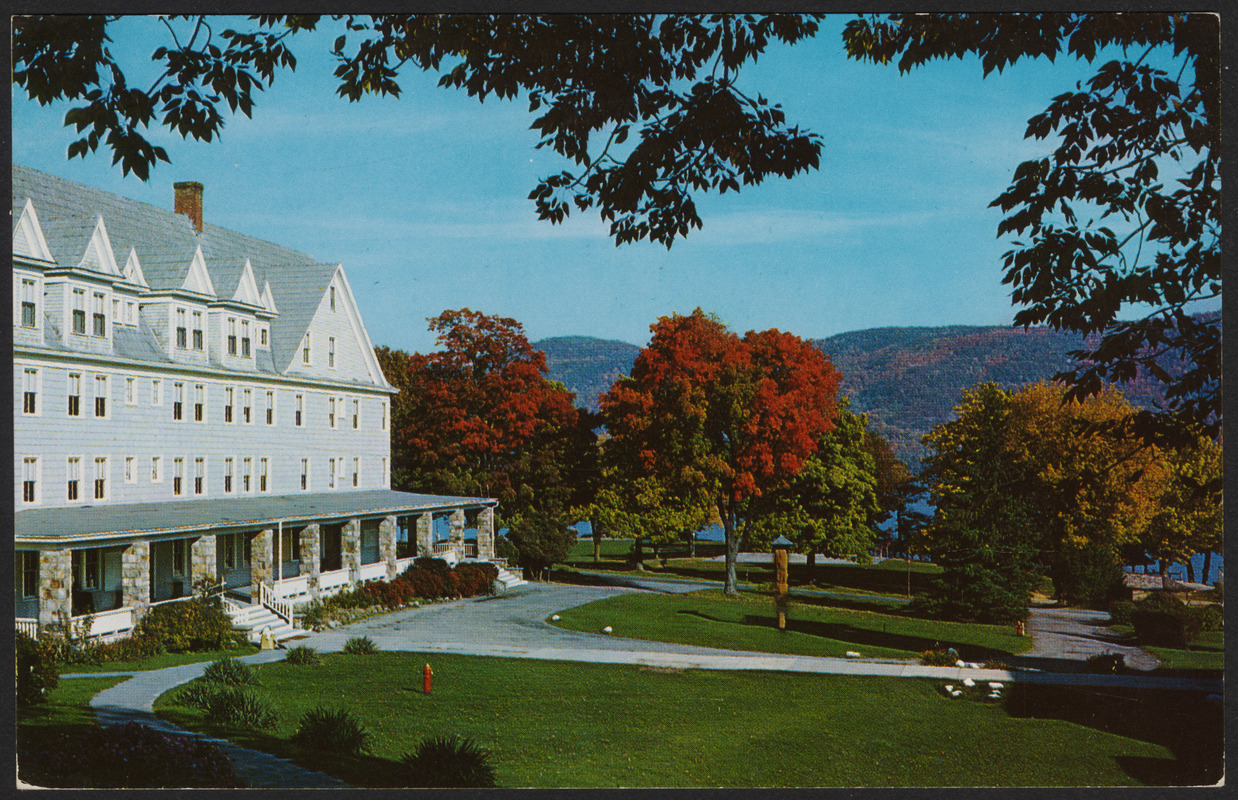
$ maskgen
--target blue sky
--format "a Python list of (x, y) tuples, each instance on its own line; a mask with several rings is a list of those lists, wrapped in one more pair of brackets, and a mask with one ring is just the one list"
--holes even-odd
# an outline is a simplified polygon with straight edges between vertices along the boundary
[[(103, 152), (68, 162), (65, 151), (75, 135), (61, 124), (67, 105), (39, 106), (13, 90), (13, 161), (159, 206), (171, 207), (173, 181), (203, 182), (206, 220), (344, 264), (374, 344), (425, 351), (435, 347), (424, 320), (449, 308), (468, 307), (521, 320), (530, 339), (577, 334), (644, 344), (656, 317), (699, 307), (716, 313), (735, 331), (777, 327), (811, 339), (871, 327), (1009, 324), (1015, 311), (1001, 282), (1000, 256), (1009, 244), (994, 237), (1000, 214), (987, 206), (1006, 186), (1019, 161), (1047, 152), (1048, 145), (1023, 140), (1026, 120), (1095, 69), (1070, 60), (1026, 62), (984, 79), (976, 59), (936, 63), (901, 76), (896, 69), (848, 61), (842, 49), (842, 15), (828, 19), (815, 39), (790, 47), (775, 45), (741, 76), (741, 86), (781, 103), (789, 120), (823, 136), (822, 168), (788, 181), (776, 178), (734, 194), (697, 197), (704, 226), (669, 250), (647, 242), (615, 248), (596, 214), (576, 214), (562, 227), (538, 221), (527, 195), (539, 178), (564, 167), (554, 156), (534, 149), (533, 117), (522, 100), (478, 102), (461, 92), (436, 88), (436, 75), (411, 71), (402, 74), (403, 98), (370, 98), (352, 104), (335, 96), (329, 47), (335, 30), (292, 40), (299, 66), (257, 97), (253, 119), (230, 117), (219, 141), (201, 144), (158, 133), (172, 160), (153, 169), (148, 183), (122, 175)], [(150, 51), (165, 42), (162, 26), (150, 18), (135, 18), (114, 34), (113, 49), (146, 70)]]

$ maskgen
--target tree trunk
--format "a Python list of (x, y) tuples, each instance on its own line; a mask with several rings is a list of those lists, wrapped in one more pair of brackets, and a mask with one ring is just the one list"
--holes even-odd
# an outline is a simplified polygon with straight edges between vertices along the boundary
[(1207, 583), (1210, 575), (1211, 567), (1211, 561), (1212, 551), (1210, 550), (1204, 552), (1203, 570), (1202, 582)]
[(740, 542), (736, 532), (734, 515), (720, 503), (719, 508), (723, 522), (725, 545), (726, 543), (724, 595), (728, 597), (738, 597), (737, 576), (736, 568)]
[(696, 532), (692, 531), (689, 535), (689, 558), (696, 559)]
[(602, 534), (600, 529), (596, 524), (592, 525), (593, 553), (593, 559), (594, 563), (600, 562), (600, 549)]
[(1188, 556), (1185, 560), (1188, 582), (1195, 583), (1195, 574), (1192, 557)]
[(807, 554), (806, 563), (806, 581), (808, 585), (812, 585), (813, 583), (816, 561), (816, 549), (811, 547)]
[(1161, 578), (1162, 588), (1165, 588), (1168, 580), (1168, 569), (1169, 563), (1167, 559), (1163, 558), (1159, 560), (1159, 574)]
[(658, 542), (653, 541), (651, 545), (653, 551), (653, 555), (655, 560), (660, 560), (659, 547)]

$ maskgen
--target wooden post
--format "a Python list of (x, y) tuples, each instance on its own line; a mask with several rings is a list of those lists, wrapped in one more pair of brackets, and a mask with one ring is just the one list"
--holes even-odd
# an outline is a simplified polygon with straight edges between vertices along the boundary
[(788, 588), (788, 553), (793, 544), (781, 536), (773, 542), (773, 554), (775, 570), (775, 601), (778, 618), (778, 627), (780, 631), (785, 631)]

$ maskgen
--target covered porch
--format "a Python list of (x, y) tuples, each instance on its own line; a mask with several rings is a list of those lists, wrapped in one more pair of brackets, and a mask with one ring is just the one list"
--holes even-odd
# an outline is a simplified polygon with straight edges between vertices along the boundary
[[(195, 585), (222, 586), (234, 608), (266, 602), (286, 608), (375, 579), (393, 579), (421, 555), (493, 559), (493, 500), (419, 495), (387, 491), (341, 494), (216, 500), (79, 509), (40, 509), (17, 514), (16, 627), (32, 635), (66, 618), (83, 625), (89, 617), (92, 636), (110, 638), (130, 633), (148, 607), (193, 597)], [(471, 548), (465, 545), (466, 526), (471, 522), (476, 532)], [(446, 529), (446, 540), (435, 543), (435, 527)], [(174, 528), (166, 523), (172, 518), (183, 522)]]

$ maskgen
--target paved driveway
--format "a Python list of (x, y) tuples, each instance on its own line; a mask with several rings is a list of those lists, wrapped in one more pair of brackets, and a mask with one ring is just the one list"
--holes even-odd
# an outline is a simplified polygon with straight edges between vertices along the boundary
[(1027, 625), (1028, 633), (1033, 639), (1033, 649), (1016, 658), (1019, 663), (1044, 670), (1066, 672), (1082, 669), (1087, 658), (1105, 653), (1122, 653), (1127, 666), (1138, 670), (1149, 671), (1155, 669), (1159, 663), (1155, 657), (1137, 647), (1120, 644), (1120, 637), (1104, 625), (1109, 616), (1106, 612), (1081, 609), (1053, 608), (1032, 608)]

